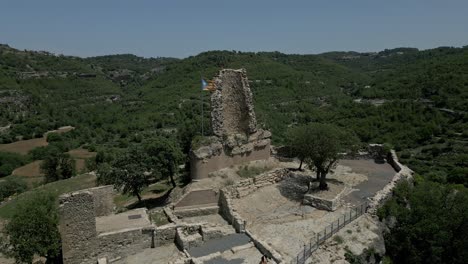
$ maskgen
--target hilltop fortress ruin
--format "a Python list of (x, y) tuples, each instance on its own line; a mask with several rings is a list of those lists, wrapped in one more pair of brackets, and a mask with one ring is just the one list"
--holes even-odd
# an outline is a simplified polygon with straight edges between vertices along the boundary
[[(330, 175), (332, 191), (312, 192), (304, 183), (304, 179), (308, 182), (313, 173), (309, 171), (302, 172), (291, 170), (291, 164), (296, 167), (293, 159), (281, 163), (273, 154), (270, 158), (270, 132), (258, 128), (249, 84), (245, 70), (223, 69), (213, 80), (216, 89), (211, 94), (213, 136), (207, 137), (190, 153), (192, 182), (181, 190), (174, 191), (163, 208), (141, 208), (115, 213), (113, 186), (102, 186), (62, 195), (60, 199), (60, 230), (62, 241), (63, 260), (65, 264), (92, 263), (158, 263), (193, 264), (234, 263), (258, 263), (261, 256), (267, 256), (271, 263), (284, 263), (301, 264), (314, 254), (325, 257), (313, 263), (329, 263), (330, 259), (340, 260), (338, 255), (330, 256), (331, 250), (321, 250), (332, 236), (346, 226), (354, 230), (352, 235), (362, 232), (363, 241), (349, 239), (342, 243), (357, 255), (361, 254), (367, 246), (382, 252), (382, 246), (374, 241), (383, 241), (381, 231), (372, 216), (378, 207), (391, 193), (392, 189), (398, 181), (411, 178), (411, 170), (399, 163), (394, 151), (388, 154), (384, 162), (376, 163), (372, 159), (382, 146), (370, 145), (368, 151), (359, 157), (343, 160), (334, 173)], [(260, 173), (243, 177), (235, 175), (236, 168), (250, 166), (251, 164), (263, 166)], [(154, 214), (164, 217), (165, 222), (157, 223), (151, 219)], [(348, 235), (343, 231), (342, 237)]]
[(211, 113), (212, 119), (212, 127), (214, 135), (209, 138), (208, 143), (191, 151), (191, 175), (192, 179), (199, 179), (208, 177), (209, 173), (234, 165), (257, 160), (267, 160), (270, 156), (270, 142), (271, 132), (257, 128), (257, 124), (251, 92), (245, 69), (235, 70), (229, 69), (225, 69), (220, 71), (219, 75), (214, 78), (214, 82), (216, 89), (211, 96), (211, 101), (212, 109)]

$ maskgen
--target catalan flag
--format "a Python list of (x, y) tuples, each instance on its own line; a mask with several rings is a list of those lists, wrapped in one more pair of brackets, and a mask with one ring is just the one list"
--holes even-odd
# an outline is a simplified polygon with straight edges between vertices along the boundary
[(211, 80), (207, 82), (203, 79), (201, 79), (202, 86), (201, 87), (203, 91), (214, 91), (215, 89), (214, 82)]

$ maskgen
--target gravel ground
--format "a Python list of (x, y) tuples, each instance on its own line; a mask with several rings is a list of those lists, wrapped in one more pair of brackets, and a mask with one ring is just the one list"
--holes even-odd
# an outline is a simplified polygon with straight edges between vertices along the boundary
[[(254, 246), (250, 248), (238, 251), (235, 254), (231, 251), (227, 251), (223, 253), (221, 257), (213, 259), (209, 261), (204, 262), (204, 264), (256, 264), (260, 263), (260, 262), (262, 255)], [(272, 260), (271, 260), (267, 263), (272, 263), (270, 264), (276, 263)]]
[[(339, 181), (353, 191), (347, 193), (344, 198), (347, 206), (342, 206), (334, 212), (329, 212), (301, 205), (301, 197), (307, 190), (307, 185), (293, 184), (283, 182), (262, 188), (253, 193), (241, 199), (233, 200), (235, 208), (247, 222), (247, 229), (269, 244), (286, 258), (294, 258), (307, 242), (319, 232), (346, 212), (349, 206), (362, 203), (365, 197), (372, 195), (377, 191), (383, 188), (396, 172), (387, 164), (379, 164), (371, 160), (342, 160), (328, 177), (332, 181)], [(313, 172), (309, 173), (314, 176)]]
[(175, 244), (170, 244), (159, 247), (153, 248), (148, 248), (141, 252), (127, 257), (117, 261), (113, 263), (117, 264), (144, 264), (163, 263), (167, 263), (172, 262), (183, 257), (183, 253), (178, 250)]

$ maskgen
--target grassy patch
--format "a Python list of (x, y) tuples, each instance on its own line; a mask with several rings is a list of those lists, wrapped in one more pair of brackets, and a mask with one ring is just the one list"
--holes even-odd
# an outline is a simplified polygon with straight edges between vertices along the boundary
[(15, 198), (8, 202), (0, 206), (0, 217), (3, 218), (7, 218), (7, 219), (11, 217), (17, 204), (17, 200), (31, 195), (37, 190), (44, 190), (53, 193), (57, 197), (62, 194), (79, 190), (94, 187), (96, 186), (96, 176), (88, 174), (83, 174), (64, 180), (53, 182), (39, 187), (33, 190), (25, 192), (19, 195)]
[(26, 140), (22, 140), (11, 143), (5, 144), (0, 144), (0, 151), (16, 153), (23, 155), (27, 155), (29, 151), (37, 147), (46, 146), (49, 144), (43, 136), (42, 138), (38, 138)]
[(336, 237), (335, 235), (333, 239), (336, 243), (341, 244), (344, 242), (344, 241), (342, 237), (338, 235), (336, 235)]
[(256, 176), (260, 174), (269, 170), (271, 168), (265, 167), (255, 167), (241, 166), (239, 170), (237, 172), (238, 175), (243, 178), (251, 178)]
[(157, 226), (159, 226), (164, 225), (169, 223), (169, 221), (166, 215), (163, 211), (158, 211), (150, 214), (150, 218), (152, 222), (153, 223)]
[[(150, 198), (154, 198), (162, 195), (171, 188), (171, 185), (166, 181), (163, 181), (150, 185), (144, 189), (143, 190), (141, 195), (143, 200)], [(115, 205), (119, 208), (122, 208), (129, 204), (136, 201), (137, 199), (135, 196), (123, 194), (120, 193), (114, 197), (114, 201)]]

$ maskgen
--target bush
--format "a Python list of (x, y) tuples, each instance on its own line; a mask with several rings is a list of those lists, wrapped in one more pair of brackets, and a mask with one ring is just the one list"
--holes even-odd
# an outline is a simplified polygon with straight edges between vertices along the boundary
[(14, 194), (18, 194), (23, 192), (27, 190), (27, 185), (25, 181), (21, 178), (17, 177), (10, 176), (12, 177), (7, 177), (2, 181), (0, 183), (0, 201), (1, 201), (10, 196)]
[(14, 153), (0, 152), (0, 177), (2, 177), (10, 175), (14, 169), (23, 165), (27, 163), (27, 159), (26, 157), (19, 154)]
[(37, 192), (32, 195), (19, 200), (12, 218), (5, 227), (5, 237), (0, 240), (3, 248), (7, 256), (16, 259), (17, 263), (31, 263), (35, 255), (47, 258), (47, 263), (54, 263), (53, 260), (58, 260), (60, 255), (60, 235), (57, 228), (58, 222), (58, 213), (55, 195), (45, 192)]

